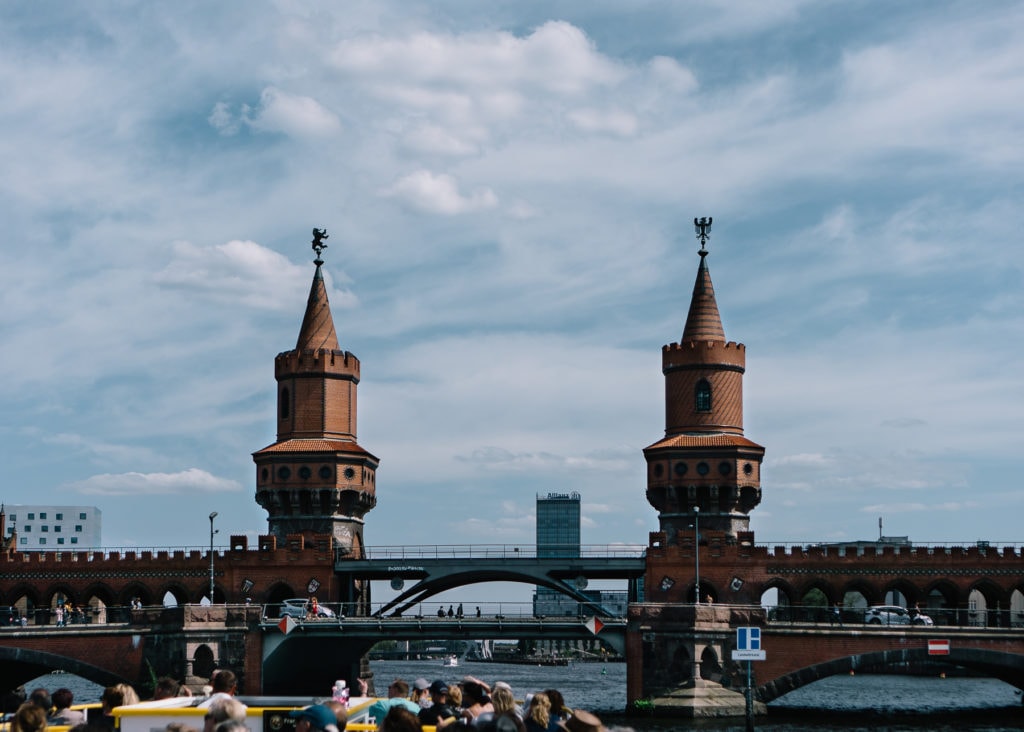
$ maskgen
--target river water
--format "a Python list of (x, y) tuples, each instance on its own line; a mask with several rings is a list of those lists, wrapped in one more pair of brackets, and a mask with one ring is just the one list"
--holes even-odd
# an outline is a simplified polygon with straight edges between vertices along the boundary
[[(830, 729), (851, 732), (957, 731), (998, 732), (1024, 729), (1024, 706), (1015, 688), (995, 679), (864, 674), (828, 678), (794, 691), (769, 705), (769, 715), (757, 718), (756, 729), (768, 732), (823, 732)], [(411, 682), (420, 676), (432, 681), (439, 678), (451, 682), (470, 674), (489, 682), (504, 680), (511, 685), (518, 699), (533, 691), (554, 688), (562, 692), (569, 706), (594, 711), (610, 726), (628, 727), (639, 732), (659, 732), (688, 729), (728, 732), (745, 730), (743, 720), (689, 722), (625, 717), (625, 663), (586, 663), (565, 667), (552, 667), (466, 662), (457, 668), (444, 667), (440, 661), (371, 661), (378, 690), (397, 677)], [(66, 685), (74, 692), (77, 702), (97, 701), (102, 687), (68, 674), (51, 674), (26, 683), (26, 689), (44, 687), (51, 691)]]

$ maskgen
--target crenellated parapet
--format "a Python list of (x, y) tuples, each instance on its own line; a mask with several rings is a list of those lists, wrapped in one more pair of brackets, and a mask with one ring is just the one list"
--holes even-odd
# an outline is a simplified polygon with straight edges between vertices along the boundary
[(731, 341), (727, 342), (709, 340), (705, 341), (685, 341), (681, 343), (673, 343), (663, 346), (663, 373), (679, 369), (715, 366), (737, 369), (742, 373), (745, 369), (745, 360), (746, 348), (744, 344)]
[(786, 605), (801, 605), (808, 591), (819, 590), (831, 603), (843, 602), (848, 592), (860, 593), (867, 604), (885, 604), (888, 593), (899, 592), (908, 606), (918, 603), (935, 615), (967, 609), (972, 590), (980, 593), (988, 610), (1011, 608), (1015, 592), (1024, 593), (1024, 548), (1019, 545), (997, 547), (985, 545), (907, 545), (861, 542), (847, 544), (755, 545), (752, 532), (740, 532), (736, 537), (721, 531), (706, 531), (702, 528), (697, 548), (693, 530), (651, 532), (647, 556), (646, 588), (649, 602), (691, 602), (699, 556), (701, 593), (713, 596), (716, 602), (761, 604), (765, 591), (773, 589), (783, 593)]
[(275, 377), (279, 380), (283, 377), (305, 374), (322, 376), (326, 378), (348, 378), (358, 383), (360, 376), (360, 363), (358, 358), (350, 352), (342, 350), (326, 349), (306, 349), (283, 352), (275, 357)]

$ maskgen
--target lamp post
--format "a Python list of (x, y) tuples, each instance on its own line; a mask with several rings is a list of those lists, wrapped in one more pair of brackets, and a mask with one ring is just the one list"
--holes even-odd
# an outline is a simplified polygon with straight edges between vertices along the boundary
[(694, 506), (695, 522), (694, 526), (695, 528), (695, 576), (696, 580), (695, 593), (695, 604), (701, 604), (700, 591), (699, 556), (699, 506)]
[(210, 528), (210, 577), (209, 596), (211, 606), (214, 602), (214, 589), (215, 577), (214, 554), (214, 550), (213, 546), (215, 533), (217, 533), (214, 529), (214, 520), (218, 514), (215, 510), (209, 514)]

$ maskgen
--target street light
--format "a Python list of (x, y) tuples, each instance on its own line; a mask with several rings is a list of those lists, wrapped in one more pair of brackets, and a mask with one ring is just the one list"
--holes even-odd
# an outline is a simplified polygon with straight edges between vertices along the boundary
[(695, 575), (696, 579), (695, 596), (695, 604), (701, 604), (700, 593), (699, 556), (699, 506), (694, 506), (695, 522), (695, 537), (694, 541), (695, 545)]
[(214, 529), (214, 520), (219, 514), (215, 511), (209, 514), (210, 528), (210, 579), (209, 596), (211, 606), (214, 602), (214, 586), (215, 578), (214, 555), (214, 550), (213, 546), (215, 533), (217, 533)]

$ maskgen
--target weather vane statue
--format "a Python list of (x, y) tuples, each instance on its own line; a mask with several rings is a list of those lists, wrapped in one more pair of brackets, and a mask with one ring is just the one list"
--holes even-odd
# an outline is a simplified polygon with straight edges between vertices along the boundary
[(325, 229), (321, 229), (313, 228), (313, 236), (312, 247), (316, 254), (315, 264), (320, 265), (323, 263), (321, 256), (322, 250), (327, 248), (328, 245), (323, 242), (330, 237)]
[(697, 238), (701, 241), (701, 245), (700, 253), (703, 257), (706, 253), (705, 246), (706, 242), (710, 235), (712, 224), (712, 217), (694, 218), (694, 224)]

